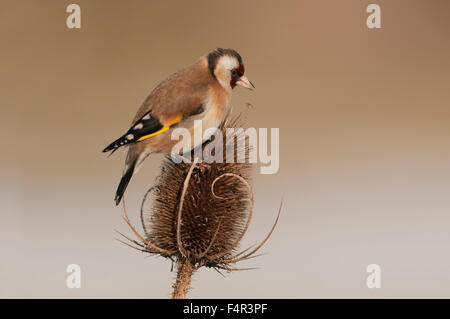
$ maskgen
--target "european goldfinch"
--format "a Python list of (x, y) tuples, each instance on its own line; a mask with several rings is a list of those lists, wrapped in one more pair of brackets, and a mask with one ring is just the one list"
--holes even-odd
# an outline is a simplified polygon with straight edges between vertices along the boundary
[[(179, 141), (171, 139), (171, 131), (176, 127), (182, 127), (188, 129), (193, 134), (194, 120), (201, 120), (203, 130), (218, 128), (228, 110), (233, 88), (240, 86), (250, 89), (254, 88), (253, 84), (244, 75), (244, 65), (241, 57), (235, 50), (219, 48), (200, 58), (196, 63), (172, 74), (158, 85), (145, 100), (132, 121), (131, 127), (126, 133), (106, 147), (103, 151), (113, 153), (122, 146), (129, 146), (122, 177), (116, 192), (115, 201), (118, 206), (131, 178), (139, 169), (149, 154), (154, 153), (161, 153), (170, 154), (172, 147)], [(193, 148), (199, 145), (192, 145)]]

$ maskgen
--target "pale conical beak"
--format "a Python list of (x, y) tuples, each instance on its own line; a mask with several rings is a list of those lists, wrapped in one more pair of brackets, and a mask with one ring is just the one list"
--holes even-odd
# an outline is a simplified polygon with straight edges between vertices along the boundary
[(255, 86), (253, 85), (251, 81), (249, 81), (247, 77), (243, 75), (243, 76), (239, 77), (241, 78), (235, 83), (238, 85), (246, 88), (251, 90), (255, 89)]

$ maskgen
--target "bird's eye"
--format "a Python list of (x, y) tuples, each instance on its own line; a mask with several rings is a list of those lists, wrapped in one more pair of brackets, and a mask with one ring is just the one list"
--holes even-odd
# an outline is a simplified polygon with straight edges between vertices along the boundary
[(234, 69), (231, 71), (231, 75), (234, 77), (235, 77), (239, 74), (237, 74), (237, 71), (238, 70)]

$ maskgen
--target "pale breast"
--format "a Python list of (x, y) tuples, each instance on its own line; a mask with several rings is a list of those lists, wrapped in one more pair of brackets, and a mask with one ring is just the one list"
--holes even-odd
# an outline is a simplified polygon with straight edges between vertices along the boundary
[[(226, 113), (227, 113), (229, 106), (230, 98), (229, 94), (223, 94), (214, 92), (208, 96), (210, 97), (205, 102), (205, 113), (202, 119), (202, 126), (203, 132), (211, 128), (217, 128), (223, 120)], [(211, 136), (212, 132), (208, 136), (204, 136), (204, 140), (208, 139)]]

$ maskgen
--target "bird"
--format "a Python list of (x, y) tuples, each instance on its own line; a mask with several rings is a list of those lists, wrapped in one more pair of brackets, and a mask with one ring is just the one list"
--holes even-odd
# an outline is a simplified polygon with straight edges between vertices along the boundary
[[(230, 102), (233, 89), (238, 86), (253, 90), (256, 86), (244, 75), (245, 69), (241, 55), (236, 50), (218, 48), (197, 59), (193, 64), (183, 68), (170, 75), (155, 87), (144, 101), (136, 113), (128, 130), (120, 137), (103, 149), (104, 153), (108, 152), (112, 154), (121, 147), (127, 147), (128, 151), (121, 179), (116, 191), (115, 200), (116, 205), (119, 204), (132, 177), (140, 168), (147, 157), (153, 153), (170, 154), (172, 147), (179, 141), (171, 139), (171, 133), (176, 127), (186, 128), (192, 135), (195, 120), (200, 120), (203, 130), (218, 128), (230, 108)], [(194, 141), (192, 148), (197, 146)]]

